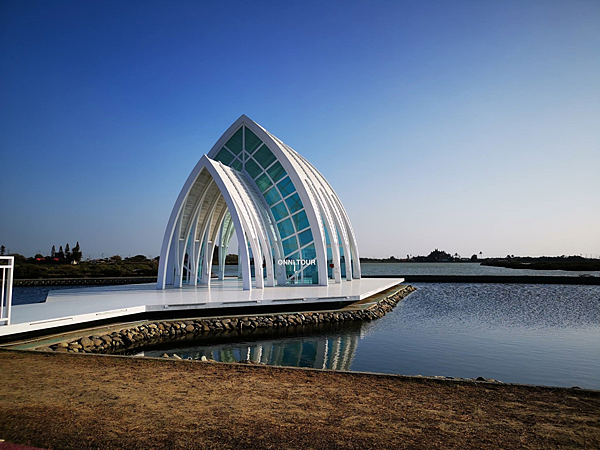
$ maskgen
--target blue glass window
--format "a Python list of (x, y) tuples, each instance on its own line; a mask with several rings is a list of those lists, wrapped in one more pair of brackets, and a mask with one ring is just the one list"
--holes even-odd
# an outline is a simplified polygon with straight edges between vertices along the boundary
[(255, 179), (263, 170), (255, 161), (251, 159), (247, 159), (245, 163), (245, 169), (252, 178)]
[(296, 251), (297, 251), (298, 247), (297, 241), (295, 236), (292, 237), (286, 240), (282, 241), (283, 251), (284, 249), (284, 255), (288, 255)]
[(316, 265), (307, 265), (303, 270), (303, 283), (306, 284), (318, 284), (318, 270)]
[(302, 209), (303, 207), (301, 200), (297, 193), (293, 194), (293, 195), (286, 199), (286, 203), (291, 213), (294, 213)]
[(316, 259), (316, 252), (314, 244), (310, 244), (312, 245), (309, 245), (303, 249), (302, 250), (302, 258), (306, 260), (311, 260)]
[[(296, 270), (299, 270), (301, 266), (298, 264), (291, 264), (285, 266), (286, 270), (286, 277), (290, 276), (296, 272)], [(299, 253), (295, 253), (284, 258), (287, 259), (285, 260), (297, 262), (297, 260), (301, 258), (300, 257)]]
[(242, 128), (240, 128), (227, 142), (226, 144), (227, 148), (231, 150), (234, 154), (238, 155), (242, 150)]
[(233, 163), (231, 165), (232, 168), (238, 171), (240, 171), (242, 167), (242, 163), (239, 159), (235, 159)]
[[(277, 226), (279, 230), (281, 238), (284, 239), (291, 235), (295, 232), (294, 228), (290, 219), (288, 218), (281, 222), (277, 223)], [(312, 239), (312, 234), (311, 237)]]
[(274, 189), (271, 189), (264, 195), (266, 200), (269, 205), (272, 205), (276, 203), (281, 200), (281, 197), (277, 189), (272, 188)]
[(245, 128), (245, 143), (246, 151), (251, 154), (262, 144), (262, 142), (252, 131), (247, 128)]
[(222, 148), (219, 152), (215, 158), (215, 160), (220, 161), (224, 164), (227, 165), (231, 164), (231, 163), (234, 159), (234, 157), (231, 152), (224, 148)]
[(310, 229), (298, 234), (298, 237), (300, 244), (301, 247), (313, 241), (313, 237), (312, 233)]
[(269, 166), (277, 159), (270, 150), (265, 146), (260, 147), (253, 156), (262, 167), (266, 169)]
[(287, 216), (288, 216), (288, 213), (284, 203), (282, 202), (271, 208), (271, 210), (276, 221), (278, 221), (282, 219)]
[(286, 172), (280, 163), (281, 162), (277, 162), (271, 166), (267, 171), (267, 172), (274, 182), (278, 181), (287, 174)]
[(285, 197), (291, 194), (296, 191), (296, 190), (292, 182), (288, 176), (281, 181), (277, 184), (278, 187), (283, 197)]
[(293, 216), (292, 219), (296, 228), (297, 231), (301, 231), (309, 226), (309, 222), (307, 217), (305, 211), (300, 211), (300, 212)]
[(262, 174), (255, 180), (257, 185), (259, 189), (263, 192), (267, 189), (273, 184), (266, 174)]

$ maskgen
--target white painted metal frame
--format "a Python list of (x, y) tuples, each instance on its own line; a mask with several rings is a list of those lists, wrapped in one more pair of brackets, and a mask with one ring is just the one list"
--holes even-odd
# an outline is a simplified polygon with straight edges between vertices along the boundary
[[(238, 258), (244, 289), (252, 289), (249, 247), (255, 262), (255, 288), (286, 283), (285, 271), (272, 260), (282, 259), (284, 254), (278, 230), (270, 208), (251, 176), (246, 172), (233, 169), (214, 159), (231, 137), (243, 126), (252, 131), (273, 154), (287, 173), (303, 205), (314, 240), (319, 286), (328, 285), (328, 255), (325, 232), (329, 237), (331, 245), (334, 283), (341, 282), (341, 247), (344, 253), (347, 281), (361, 276), (358, 246), (349, 220), (339, 198), (321, 174), (305, 159), (292, 149), (243, 114), (221, 137), (207, 154), (203, 156), (193, 169), (178, 197), (169, 220), (162, 245), (157, 288), (162, 290), (168, 285), (182, 287), (185, 259), (187, 254), (187, 282), (193, 285), (210, 283), (213, 252), (218, 246), (219, 279), (223, 279), (226, 251), (234, 231), (237, 235), (239, 246)], [(202, 250), (202, 267), (198, 267)], [(224, 220), (228, 211), (231, 218)]]
[[(2, 271), (2, 281), (0, 293), (0, 325), (10, 325), (11, 316), (12, 298), (13, 279), (14, 271), (14, 256), (0, 256), (0, 268)], [(1, 260), (7, 261), (5, 263)]]

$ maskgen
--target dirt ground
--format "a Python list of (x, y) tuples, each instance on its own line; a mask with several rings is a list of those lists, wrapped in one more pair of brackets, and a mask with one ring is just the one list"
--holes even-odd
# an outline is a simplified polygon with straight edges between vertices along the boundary
[(15, 443), (53, 449), (359, 449), (427, 448), (494, 449), (600, 448), (600, 392), (477, 383), (452, 382), (379, 375), (339, 373), (287, 368), (87, 355), (0, 351), (0, 439)]

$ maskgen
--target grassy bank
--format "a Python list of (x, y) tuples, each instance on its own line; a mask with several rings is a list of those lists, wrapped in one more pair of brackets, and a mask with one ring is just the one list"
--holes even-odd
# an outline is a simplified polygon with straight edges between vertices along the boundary
[(502, 448), (599, 448), (600, 441), (600, 393), (584, 391), (481, 383), (450, 382), (389, 376), (327, 372), (286, 368), (86, 355), (0, 351), (0, 372), (3, 376), (3, 388), (0, 392), (0, 437), (9, 441), (55, 449), (174, 449), (247, 448), (272, 449), (459, 448), (463, 449)]
[(82, 262), (76, 265), (64, 264), (39, 264), (22, 261), (15, 262), (15, 279), (44, 279), (67, 278), (85, 278), (108, 277), (156, 276), (158, 269), (158, 261), (152, 260), (153, 261), (133, 262), (105, 263), (100, 264), (89, 262)]

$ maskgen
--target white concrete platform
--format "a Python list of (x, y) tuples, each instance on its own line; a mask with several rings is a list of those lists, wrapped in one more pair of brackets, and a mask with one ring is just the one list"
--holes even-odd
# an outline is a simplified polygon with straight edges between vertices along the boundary
[(226, 308), (316, 303), (358, 301), (403, 282), (403, 278), (370, 278), (332, 283), (328, 286), (298, 285), (294, 286), (268, 287), (262, 289), (242, 290), (242, 280), (232, 278), (221, 281), (211, 281), (210, 287), (204, 285), (195, 287), (191, 286), (161, 290), (155, 290), (155, 283), (145, 284), (112, 286), (50, 291), (45, 303), (12, 306), (11, 325), (0, 326), (0, 336), (5, 336), (42, 330), (50, 330), (59, 327), (120, 317), (126, 320), (126, 316), (146, 312), (169, 311), (198, 310), (210, 308), (224, 309), (220, 315), (227, 315)]

